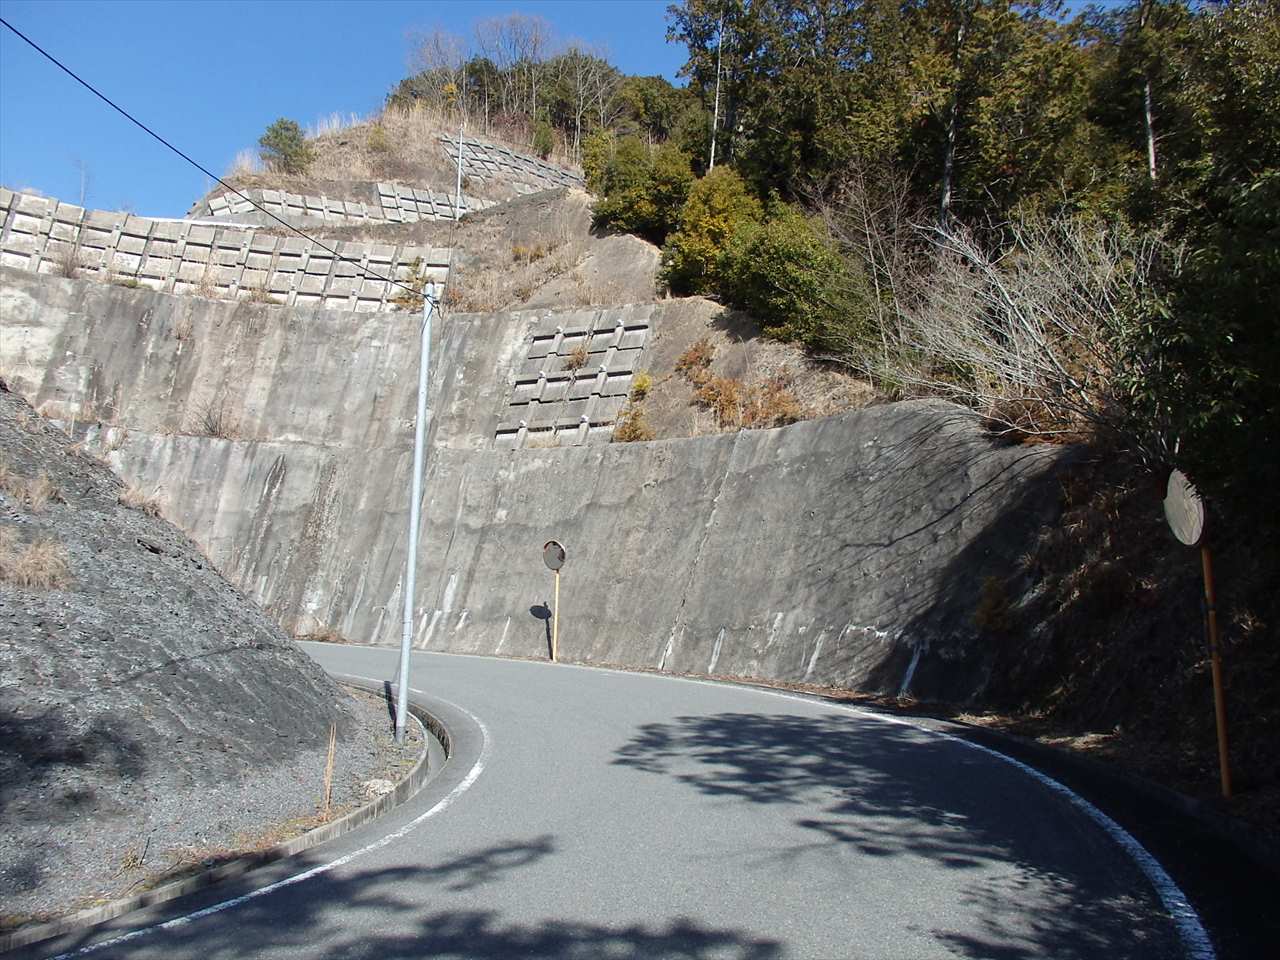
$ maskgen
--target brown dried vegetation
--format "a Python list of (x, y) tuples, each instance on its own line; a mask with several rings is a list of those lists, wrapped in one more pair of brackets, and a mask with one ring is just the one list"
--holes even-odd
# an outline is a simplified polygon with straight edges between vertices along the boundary
[(43, 472), (33, 479), (26, 479), (16, 472), (5, 461), (0, 461), (0, 491), (24, 506), (33, 513), (40, 513), (51, 501), (61, 501), (62, 497), (58, 489), (47, 474)]
[(118, 501), (122, 506), (140, 511), (148, 516), (155, 517), (161, 517), (161, 509), (159, 497), (155, 494), (148, 496), (141, 489), (131, 485), (126, 488), (119, 496)]
[(613, 442), (628, 442), (647, 441), (655, 439), (655, 431), (647, 422), (642, 408), (637, 405), (633, 404), (628, 406), (618, 418), (613, 435)]
[(30, 544), (22, 544), (15, 531), (7, 527), (0, 527), (0, 581), (25, 589), (46, 590), (54, 589), (65, 585), (69, 578), (69, 564), (66, 550), (57, 542), (50, 539), (40, 540)]

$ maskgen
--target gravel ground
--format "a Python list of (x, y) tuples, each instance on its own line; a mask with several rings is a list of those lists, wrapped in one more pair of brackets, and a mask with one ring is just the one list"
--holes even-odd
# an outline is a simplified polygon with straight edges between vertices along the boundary
[[(36, 838), (16, 833), (0, 837), (0, 883), (4, 884), (3, 929), (39, 922), (136, 893), (248, 853), (264, 850), (339, 817), (378, 796), (366, 787), (376, 780), (395, 782), (406, 775), (423, 750), (422, 735), (413, 723), (402, 747), (392, 740), (386, 701), (359, 691), (350, 698), (359, 723), (336, 748), (329, 816), (321, 811), (327, 748), (304, 751), (279, 764), (267, 776), (257, 771), (202, 787), (193, 805), (190, 791), (169, 794), (146, 792), (131, 805), (129, 791), (122, 791), (115, 815), (50, 825)], [(34, 856), (46, 863), (39, 885), (27, 890), (13, 889), (23, 878), (7, 865), (20, 865)]]

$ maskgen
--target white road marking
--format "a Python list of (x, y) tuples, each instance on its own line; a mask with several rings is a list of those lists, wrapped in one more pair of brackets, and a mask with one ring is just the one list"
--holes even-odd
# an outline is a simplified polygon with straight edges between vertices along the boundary
[[(431, 695), (435, 699), (464, 714), (477, 724), (482, 733), (483, 743), (480, 755), (467, 774), (448, 794), (429, 809), (399, 829), (351, 853), (239, 896), (164, 922), (146, 927), (57, 956), (54, 960), (87, 955), (109, 947), (113, 947), (159, 931), (179, 928), (205, 917), (232, 909), (252, 900), (341, 867), (375, 850), (385, 847), (408, 834), (429, 819), (447, 809), (474, 784), (483, 772), (490, 753), (492, 740), (489, 729), (477, 716), (449, 701)], [(355, 677), (353, 678), (381, 682), (374, 678)], [(427, 695), (422, 691), (410, 687), (411, 692)]]
[[(743, 686), (744, 690), (763, 695), (820, 706), (887, 723), (909, 727), (989, 755), (1024, 772), (1055, 793), (1059, 794), (1095, 823), (1125, 851), (1152, 886), (1167, 913), (1171, 916), (1188, 960), (1216, 960), (1216, 954), (1200, 918), (1176, 883), (1142, 844), (1104, 812), (1060, 782), (1025, 763), (993, 749), (905, 718), (885, 715), (858, 706), (820, 703), (809, 697), (769, 689)], [(482, 773), (490, 751), (491, 738), (487, 726), (472, 713), (442, 698), (435, 698), (475, 720), (484, 738), (481, 754), (463, 781), (436, 805), (400, 829), (350, 854), (238, 897), (193, 913), (57, 956), (54, 960), (89, 954), (160, 930), (177, 928), (342, 866), (369, 852), (389, 845), (449, 806), (470, 787)], [(551, 668), (586, 670), (720, 687), (728, 685), (723, 682), (542, 661), (508, 661), (531, 663)], [(499, 659), (474, 655), (437, 653), (436, 656), (453, 656), (489, 660)], [(376, 682), (375, 678), (355, 677)]]
[[(1064, 798), (1102, 829), (1132, 860), (1151, 885), (1165, 910), (1170, 916), (1182, 942), (1187, 960), (1216, 960), (1216, 952), (1198, 914), (1185, 895), (1154, 856), (1133, 836), (1100, 809), (1062, 783), (1025, 763), (991, 748), (902, 717), (890, 716), (854, 705), (823, 703), (806, 696), (759, 687), (739, 685), (741, 689), (768, 696), (825, 707), (888, 723), (906, 726), (959, 744), (998, 759), (1019, 769)], [(628, 676), (677, 681), (723, 688), (732, 683), (694, 678), (545, 661), (517, 661), (558, 669), (574, 669), (613, 673)], [(434, 655), (492, 660), (497, 658), (478, 655), (440, 652)]]

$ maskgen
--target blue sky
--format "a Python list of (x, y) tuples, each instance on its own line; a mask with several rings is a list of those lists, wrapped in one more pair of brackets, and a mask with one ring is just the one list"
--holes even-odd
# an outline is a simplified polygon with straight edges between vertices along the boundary
[[(173, 2), (125, 0), (0, 0), (0, 15), (126, 109), (215, 173), (223, 173), (239, 150), (250, 147), (273, 120), (284, 115), (306, 125), (333, 113), (366, 115), (379, 107), (389, 89), (407, 73), (408, 32), (438, 27), (468, 36), (475, 20), (517, 12), (540, 15), (550, 21), (559, 39), (578, 39), (606, 47), (611, 60), (626, 73), (674, 75), (684, 61), (684, 48), (665, 43), (665, 0), (520, 0), (516, 2), (393, 2), (389, 0), (350, 2)], [(82, 167), (87, 175), (87, 205), (104, 209), (128, 208), (145, 215), (180, 216), (207, 189), (207, 179), (99, 101), (0, 26), (0, 183), (13, 188), (32, 187), (56, 198), (79, 202)]]

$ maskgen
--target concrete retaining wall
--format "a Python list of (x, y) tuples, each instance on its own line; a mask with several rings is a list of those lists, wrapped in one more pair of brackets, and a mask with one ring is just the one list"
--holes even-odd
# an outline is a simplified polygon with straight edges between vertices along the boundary
[[(584, 178), (577, 173), (501, 146), (464, 137), (462, 141), (463, 173), (467, 177), (482, 184), (492, 180), (514, 184), (523, 184), (538, 190), (568, 186), (582, 188), (586, 185)], [(458, 154), (458, 138), (442, 134), (439, 139), (446, 155), (456, 166)]]
[[(994, 446), (971, 415), (943, 402), (889, 405), (775, 430), (650, 443), (558, 449), (493, 449), (493, 432), (536, 330), (537, 318), (497, 315), (448, 318), (438, 329), (418, 594), (419, 647), (540, 657), (546, 653), (551, 577), (541, 563), (540, 544), (554, 536), (570, 551), (562, 586), (561, 648), (569, 658), (687, 671), (774, 677), (962, 699), (982, 690), (989, 658), (974, 616), (986, 579), (1017, 580), (1017, 559), (1054, 514), (1057, 488), (1048, 479), (1063, 454), (1060, 448)], [(193, 534), (221, 570), (291, 629), (331, 627), (356, 640), (393, 644), (398, 638), (416, 355), (416, 326), (393, 317), (212, 303), (196, 308), (179, 298), (0, 270), (7, 332), (0, 350), (0, 372), (49, 416), (78, 419), (77, 434), (147, 492), (158, 491), (167, 515)], [(240, 426), (226, 437), (202, 435), (192, 417), (221, 390)]]
[[(314, 224), (348, 225), (353, 224), (376, 225), (434, 220), (451, 221), (456, 219), (455, 198), (451, 193), (393, 183), (353, 184), (349, 197), (342, 199), (321, 195), (304, 195), (269, 189), (243, 189), (240, 194), (223, 193), (198, 202), (188, 213), (188, 219), (233, 219), (240, 223), (267, 225), (275, 223), (260, 207), (295, 226)], [(461, 213), (480, 211), (494, 205), (495, 201), (463, 195)]]
[(42, 197), (0, 190), (0, 265), (51, 275), (88, 275), (98, 279), (170, 292), (236, 300), (269, 298), (280, 303), (369, 312), (405, 308), (398, 302), (407, 292), (387, 281), (370, 278), (365, 271), (403, 283), (446, 279), (449, 260), (448, 249), (349, 242), (330, 244), (340, 257), (298, 236), (276, 236), (252, 229), (145, 218), (122, 212), (96, 211)]

